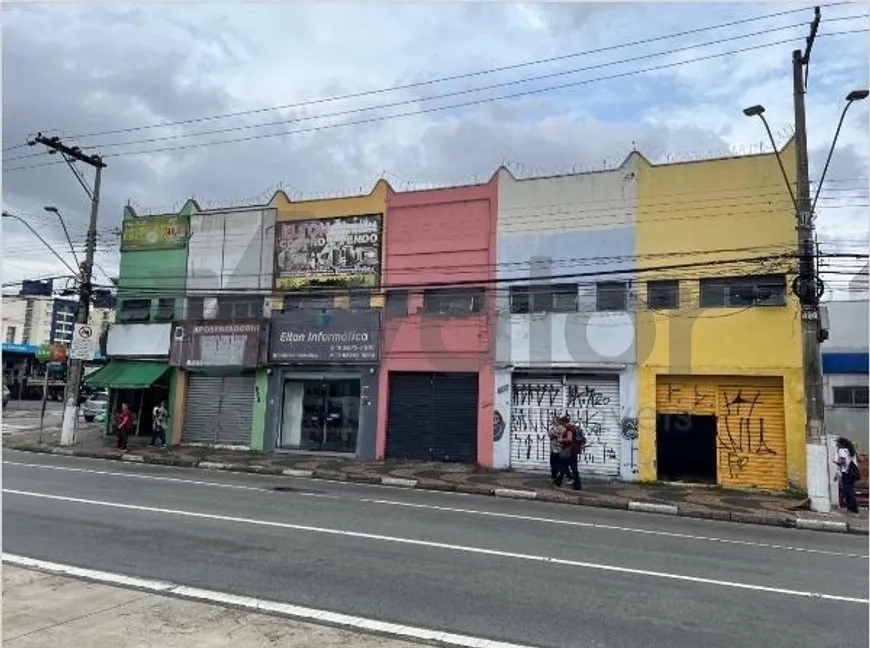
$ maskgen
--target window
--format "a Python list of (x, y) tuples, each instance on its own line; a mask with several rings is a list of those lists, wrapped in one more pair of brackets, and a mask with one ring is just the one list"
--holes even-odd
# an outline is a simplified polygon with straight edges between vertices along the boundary
[(510, 290), (510, 301), (511, 313), (517, 314), (540, 313), (559, 313), (576, 312), (578, 308), (578, 290), (576, 284), (541, 284), (526, 286), (512, 286)]
[(441, 289), (424, 291), (423, 300), (423, 309), (425, 314), (452, 316), (459, 317), (479, 313), (483, 310), (484, 294), (483, 288), (471, 288), (467, 289)]
[(405, 290), (386, 291), (385, 304), (385, 316), (398, 318), (408, 316), (408, 310), (409, 292)]
[(194, 319), (199, 320), (204, 318), (204, 299), (201, 297), (189, 297), (187, 299), (185, 319)]
[(218, 308), (217, 319), (255, 318), (259, 318), (263, 317), (264, 303), (264, 299), (260, 297), (246, 298), (248, 297), (228, 297), (224, 298), (218, 298)]
[(368, 292), (360, 291), (352, 291), (349, 296), (349, 305), (351, 309), (369, 309), (371, 306), (371, 297)]
[(286, 295), (284, 298), (284, 310), (302, 310), (315, 311), (328, 310), (334, 308), (334, 299), (330, 296)]
[(6, 331), (6, 342), (11, 344), (15, 342), (16, 327), (12, 326), (7, 326)]
[(619, 281), (612, 281), (610, 282), (601, 282), (596, 285), (596, 311), (628, 311), (628, 292), (626, 283)]
[(700, 307), (709, 308), (763, 306), (783, 306), (786, 302), (786, 283), (784, 275), (771, 275), (767, 276), (749, 276), (725, 278), (705, 279), (700, 280)]
[(130, 300), (122, 300), (118, 318), (120, 322), (146, 322), (150, 319), (151, 299), (132, 299)]
[(159, 298), (158, 301), (157, 310), (155, 314), (154, 321), (159, 322), (168, 322), (173, 320), (175, 315), (175, 298)]
[(868, 386), (849, 386), (847, 387), (833, 387), (833, 404), (836, 406), (857, 407), (868, 408)]
[(647, 306), (651, 309), (675, 309), (679, 307), (679, 280), (660, 280), (647, 282)]

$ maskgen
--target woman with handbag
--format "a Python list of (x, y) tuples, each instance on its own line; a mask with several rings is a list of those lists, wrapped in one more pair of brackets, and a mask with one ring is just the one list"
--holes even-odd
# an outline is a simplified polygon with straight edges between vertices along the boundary
[(134, 416), (127, 403), (122, 403), (119, 411), (115, 418), (115, 425), (117, 436), (117, 448), (123, 452), (127, 452), (127, 441), (129, 433), (134, 428)]
[(851, 441), (843, 437), (839, 437), (836, 442), (837, 452), (835, 462), (839, 468), (839, 484), (842, 497), (845, 501), (848, 513), (859, 514), (859, 509), (855, 492), (855, 484), (860, 478), (860, 472), (857, 462), (857, 454)]

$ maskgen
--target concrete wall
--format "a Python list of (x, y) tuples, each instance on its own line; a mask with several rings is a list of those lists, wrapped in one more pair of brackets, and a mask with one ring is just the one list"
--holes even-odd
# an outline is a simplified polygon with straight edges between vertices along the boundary
[(488, 296), (482, 313), (459, 317), (427, 315), (422, 312), (422, 288), (440, 285), (449, 286), (464, 282), (477, 282), (491, 289), (495, 275), (496, 251), (497, 176), (486, 184), (433, 190), (390, 194), (387, 198), (384, 238), (383, 288), (412, 288), (406, 317), (384, 317), (377, 447), (377, 457), (382, 458), (385, 454), (388, 398), (388, 371), (479, 372), (478, 461), (483, 465), (492, 465), (493, 405), (493, 329), (495, 318), (495, 300)]
[[(641, 158), (638, 162), (637, 248), (639, 277), (638, 294), (646, 297), (645, 280), (668, 278), (680, 280), (680, 308), (668, 311), (654, 311), (638, 303), (638, 327), (640, 478), (655, 479), (656, 471), (655, 395), (657, 374), (779, 376), (783, 382), (789, 482), (798, 487), (806, 486), (805, 415), (803, 388), (799, 305), (789, 289), (786, 306), (768, 307), (699, 309), (699, 281), (701, 277), (762, 274), (786, 271), (789, 287), (794, 276), (794, 264), (769, 259), (774, 254), (792, 253), (796, 246), (794, 211), (774, 154), (760, 155), (653, 166)], [(786, 170), (795, 169), (794, 145), (790, 143), (781, 153)], [(684, 268), (659, 269), (681, 263)]]
[(822, 353), (831, 352), (867, 352), (870, 345), (870, 303), (866, 300), (855, 300), (853, 301), (834, 301), (823, 304), (828, 313), (829, 329), (829, 338), (822, 345)]

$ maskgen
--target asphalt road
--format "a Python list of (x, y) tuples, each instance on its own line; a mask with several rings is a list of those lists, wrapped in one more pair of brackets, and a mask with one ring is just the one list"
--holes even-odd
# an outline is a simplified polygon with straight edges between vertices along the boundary
[(865, 644), (868, 633), (867, 538), (529, 502), (283, 478), (219, 473), (10, 452), (3, 454), (3, 551), (43, 560), (267, 599), (396, 623), (540, 647), (675, 648), (721, 647), (736, 648), (852, 647)]

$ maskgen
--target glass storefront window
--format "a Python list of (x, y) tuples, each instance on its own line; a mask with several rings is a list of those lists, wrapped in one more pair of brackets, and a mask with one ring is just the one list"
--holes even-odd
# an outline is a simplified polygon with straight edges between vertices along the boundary
[(346, 452), (352, 453), (356, 451), (360, 409), (360, 380), (353, 378), (330, 378), (332, 379), (289, 380), (285, 382), (282, 408), (281, 447), (317, 451)]

